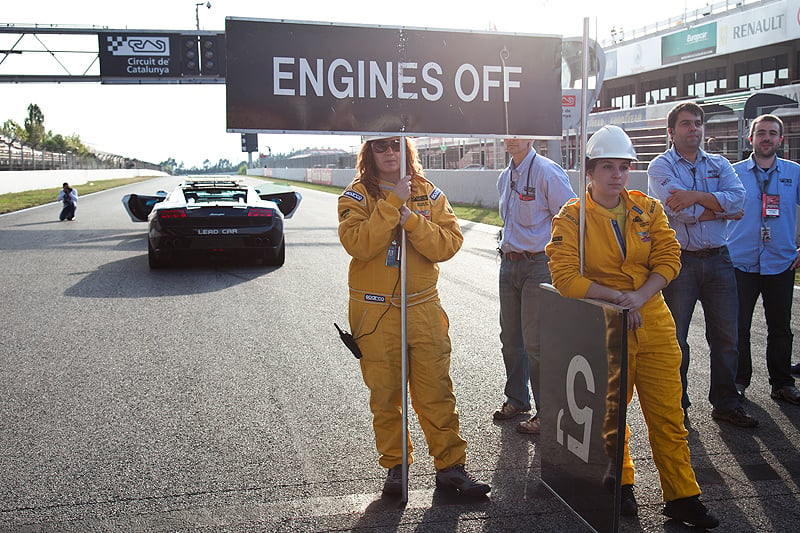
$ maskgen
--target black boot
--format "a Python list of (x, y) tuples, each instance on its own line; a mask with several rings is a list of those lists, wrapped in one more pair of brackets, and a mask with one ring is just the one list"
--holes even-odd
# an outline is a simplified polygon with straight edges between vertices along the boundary
[(702, 504), (697, 495), (692, 497), (682, 498), (666, 502), (662, 514), (676, 520), (696, 526), (709, 529), (719, 526), (719, 520), (708, 512), (707, 508)]

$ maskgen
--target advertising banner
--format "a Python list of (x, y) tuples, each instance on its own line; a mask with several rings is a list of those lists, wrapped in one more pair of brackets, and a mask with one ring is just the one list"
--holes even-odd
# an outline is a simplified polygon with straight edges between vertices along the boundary
[(698, 26), (663, 37), (661, 42), (662, 64), (665, 65), (697, 58), (716, 53), (717, 47), (717, 22)]
[(310, 168), (306, 170), (306, 181), (312, 183), (327, 185), (332, 185), (332, 169), (328, 168)]
[(542, 447), (541, 469), (543, 482), (592, 528), (598, 531), (617, 531), (619, 524), (621, 470), (626, 410), (626, 387), (619, 384), (627, 384), (627, 312), (616, 306), (593, 301), (562, 298), (552, 286), (542, 284), (539, 301), (546, 313), (540, 313), (541, 373), (541, 401), (546, 408), (541, 415), (541, 437), (536, 445)]
[(794, 39), (798, 37), (798, 2), (778, 2), (747, 11), (736, 12), (720, 21), (719, 26), (719, 53), (728, 53), (760, 47)]
[(227, 127), (230, 132), (381, 134), (398, 134), (440, 136), (536, 136), (540, 138), (561, 138), (561, 37), (451, 31), (397, 27), (340, 25), (227, 18), (226, 23), (227, 55)]
[(713, 54), (728, 54), (789, 41), (800, 38), (800, 0), (778, 0), (755, 7), (731, 10), (720, 16), (712, 23), (705, 24), (662, 36), (658, 35), (615, 46), (607, 52), (606, 80), (657, 69), (665, 65), (691, 61), (697, 58)]

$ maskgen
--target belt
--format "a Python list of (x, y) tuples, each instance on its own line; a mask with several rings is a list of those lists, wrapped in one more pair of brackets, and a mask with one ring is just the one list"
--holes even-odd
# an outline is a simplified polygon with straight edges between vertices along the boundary
[(506, 258), (511, 261), (516, 261), (526, 259), (533, 259), (534, 257), (545, 253), (543, 252), (527, 252), (529, 251), (521, 252), (517, 252), (511, 251), (509, 252), (501, 252), (501, 257)]
[(689, 250), (681, 249), (681, 254), (685, 254), (691, 256), (701, 258), (705, 258), (715, 256), (725, 251), (727, 247), (723, 246), (723, 247), (712, 248), (708, 248), (697, 250)]
[[(386, 294), (375, 292), (368, 292), (350, 287), (350, 299), (359, 302), (384, 305), (389, 304), (395, 307), (401, 307), (401, 295)], [(438, 291), (435, 284), (430, 287), (419, 292), (407, 294), (407, 304), (409, 307), (430, 301), (438, 298)]]

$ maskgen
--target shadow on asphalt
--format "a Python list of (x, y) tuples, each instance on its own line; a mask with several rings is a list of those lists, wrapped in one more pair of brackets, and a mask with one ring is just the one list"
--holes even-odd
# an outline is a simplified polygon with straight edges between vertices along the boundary
[(72, 275), (81, 275), (80, 280), (64, 292), (64, 296), (84, 298), (143, 298), (210, 293), (221, 291), (252, 280), (275, 271), (279, 267), (266, 267), (247, 261), (210, 260), (189, 264), (179, 264), (174, 267), (155, 270), (149, 268), (146, 254), (104, 264), (95, 270), (88, 272), (79, 272)]

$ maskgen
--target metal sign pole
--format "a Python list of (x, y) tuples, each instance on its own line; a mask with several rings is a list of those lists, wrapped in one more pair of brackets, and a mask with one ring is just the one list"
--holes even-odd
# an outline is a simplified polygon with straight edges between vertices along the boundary
[(580, 158), (579, 162), (581, 171), (580, 173), (579, 196), (580, 201), (579, 218), (579, 244), (580, 274), (584, 275), (585, 233), (585, 214), (586, 192), (586, 154), (587, 132), (587, 113), (586, 104), (588, 88), (589, 48), (588, 44), (589, 18), (585, 16), (583, 28), (583, 45), (582, 52), (583, 56), (580, 113), (581, 113), (580, 128), (581, 133), (580, 142)]
[[(401, 249), (400, 265), (401, 287), (401, 342), (402, 346), (401, 355), (402, 403), (402, 502), (408, 502), (408, 462), (409, 458), (408, 443), (408, 396), (407, 392), (408, 380), (407, 337), (407, 244), (406, 231), (401, 229)], [(401, 143), (400, 168), (400, 177), (404, 177), (406, 170), (406, 136), (400, 136)]]

